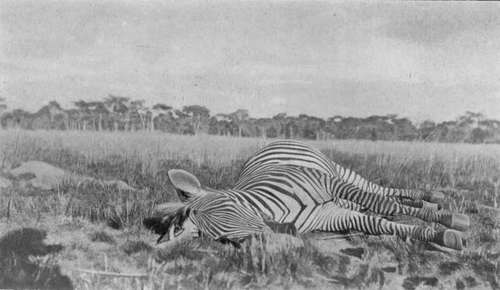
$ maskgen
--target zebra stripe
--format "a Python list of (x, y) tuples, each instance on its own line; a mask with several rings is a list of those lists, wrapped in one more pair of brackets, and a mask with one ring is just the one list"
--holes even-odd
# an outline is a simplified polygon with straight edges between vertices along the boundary
[[(172, 184), (178, 184), (181, 191), (190, 190), (195, 192), (187, 192), (186, 206), (177, 214), (182, 216), (175, 221), (181, 221), (188, 216), (199, 229), (214, 239), (228, 239), (237, 241), (252, 234), (270, 231), (265, 221), (293, 224), (299, 233), (314, 231), (359, 231), (373, 235), (390, 234), (428, 241), (435, 241), (444, 245), (459, 248), (457, 235), (452, 233), (445, 235), (428, 227), (419, 227), (391, 222), (380, 217), (363, 214), (359, 210), (369, 210), (375, 213), (385, 215), (408, 215), (432, 222), (438, 222), (448, 226), (453, 225), (453, 215), (426, 208), (415, 208), (398, 203), (386, 194), (397, 189), (383, 189), (377, 192), (366, 191), (374, 188), (372, 183), (347, 170), (340, 172), (338, 166), (316, 150), (294, 141), (282, 141), (273, 143), (260, 151), (246, 163), (234, 188), (229, 190), (221, 190), (203, 189), (197, 179), (189, 173), (184, 174), (177, 172), (168, 176), (179, 179)], [(444, 242), (444, 237), (451, 237), (452, 242)], [(399, 191), (398, 195), (411, 193), (411, 191)], [(165, 223), (171, 222), (172, 218), (167, 216)], [(359, 182), (353, 185), (348, 181)]]
[[(240, 200), (242, 197), (278, 222), (294, 222), (299, 231), (306, 227), (298, 221), (305, 222), (309, 219), (307, 215), (312, 213), (310, 209), (332, 201), (338, 207), (360, 210), (360, 208), (367, 209), (375, 213), (388, 216), (403, 215), (412, 216), (430, 222), (446, 223), (449, 219), (449, 214), (445, 212), (439, 212), (425, 208), (416, 208), (400, 204), (392, 199), (384, 196), (364, 191), (353, 185), (312, 168), (300, 167), (289, 165), (267, 165), (247, 178), (245, 183), (240, 183), (232, 193), (232, 198)], [(274, 204), (278, 208), (291, 207), (290, 213), (285, 216), (280, 212), (272, 212), (269, 206)], [(296, 215), (290, 214), (295, 211)], [(302, 213), (307, 216), (301, 217)]]
[(215, 191), (198, 197), (188, 202), (186, 207), (189, 211), (189, 217), (193, 223), (197, 226), (199, 230), (216, 240), (224, 238), (237, 241), (245, 238), (253, 234), (268, 232), (272, 232), (264, 222), (261, 216), (257, 213), (253, 207), (246, 207), (232, 199), (229, 198), (221, 192)]
[(345, 168), (331, 160), (318, 150), (311, 147), (301, 142), (293, 140), (279, 140), (271, 143), (260, 150), (245, 163), (238, 178), (237, 187), (241, 184), (246, 182), (246, 179), (262, 169), (266, 165), (272, 164), (291, 165), (316, 169), (329, 175), (337, 177), (348, 183), (355, 185), (364, 191), (380, 194), (385, 196), (400, 197), (405, 197), (415, 199), (422, 199), (424, 195), (422, 191), (384, 187), (369, 181), (350, 169)]

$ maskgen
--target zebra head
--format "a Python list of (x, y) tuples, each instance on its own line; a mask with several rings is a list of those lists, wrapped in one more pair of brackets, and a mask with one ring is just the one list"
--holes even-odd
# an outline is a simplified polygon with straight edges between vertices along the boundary
[(190, 216), (191, 210), (181, 203), (164, 203), (157, 206), (154, 211), (154, 215), (143, 220), (144, 226), (161, 236), (156, 240), (158, 244), (166, 242), (176, 242), (182, 240), (188, 240), (197, 236), (198, 230), (195, 224), (191, 221)]
[(200, 183), (196, 177), (190, 173), (186, 171), (178, 169), (168, 170), (168, 176), (176, 191), (181, 203), (164, 203), (156, 206), (153, 217), (144, 218), (143, 223), (145, 227), (160, 235), (156, 243), (171, 242), (195, 238), (198, 233), (198, 229), (191, 219), (191, 209), (188, 204), (204, 193)]
[(167, 173), (182, 203), (164, 206), (164, 211), (153, 217), (147, 218), (142, 222), (145, 226), (160, 235), (158, 242), (162, 242), (167, 235), (170, 240), (178, 240), (182, 237), (189, 237), (193, 238), (200, 234), (224, 243), (230, 243), (236, 246), (243, 240), (253, 235), (273, 231), (257, 210), (239, 203), (231, 194), (237, 192), (233, 190), (217, 190), (203, 187), (195, 176), (183, 170), (173, 169)]

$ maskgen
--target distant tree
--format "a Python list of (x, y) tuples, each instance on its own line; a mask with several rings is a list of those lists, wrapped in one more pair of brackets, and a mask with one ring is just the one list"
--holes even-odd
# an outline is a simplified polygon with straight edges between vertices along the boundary
[(453, 121), (445, 121), (437, 124), (428, 120), (423, 122), (416, 127), (409, 119), (398, 117), (395, 113), (383, 116), (373, 115), (365, 118), (336, 116), (324, 119), (304, 114), (289, 116), (284, 112), (269, 118), (251, 118), (247, 110), (239, 109), (229, 114), (218, 114), (212, 117), (208, 108), (198, 105), (184, 106), (180, 111), (161, 103), (148, 108), (143, 100), (131, 100), (126, 97), (109, 95), (102, 101), (91, 101), (80, 100), (74, 103), (75, 108), (65, 110), (55, 101), (50, 102), (33, 114), (19, 109), (6, 111), (5, 99), (0, 97), (0, 120), (2, 128), (77, 130), (160, 130), (167, 132), (182, 134), (198, 134), (202, 132), (219, 135), (230, 135), (243, 137), (324, 139), (335, 138), (344, 139), (348, 138), (378, 140), (423, 140), (445, 142), (470, 142), (474, 143), (493, 142), (500, 143), (500, 121), (488, 119), (481, 113), (468, 111)]
[(53, 129), (57, 129), (62, 130), (66, 129), (66, 123), (67, 116), (65, 112), (61, 107), (57, 101), (51, 101), (46, 105), (41, 108), (35, 113), (31, 115), (32, 120), (33, 118), (32, 127), (34, 129), (46, 129), (44, 130)]
[(5, 103), (5, 98), (0, 97), (0, 115), (1, 115), (3, 111), (7, 109), (7, 105)]
[(244, 136), (243, 135), (243, 129), (246, 124), (249, 120), (249, 114), (248, 110), (244, 109), (239, 109), (234, 112), (227, 115), (231, 120), (231, 121), (237, 129), (238, 131), (237, 135), (240, 137)]
[(397, 140), (404, 140), (408, 141), (416, 139), (418, 136), (418, 131), (417, 129), (408, 118), (393, 118), (392, 122), (394, 126), (394, 139)]
[[(297, 127), (299, 132), (299, 136), (303, 138), (310, 139), (320, 139), (320, 134), (322, 133), (325, 126), (325, 121), (322, 119), (317, 117), (311, 116), (304, 114), (300, 114), (296, 120), (295, 120), (298, 125)], [(290, 130), (289, 136), (293, 137), (294, 135)], [(289, 126), (290, 128), (294, 128), (293, 126)]]
[(480, 122), (485, 119), (484, 115), (481, 113), (466, 111), (464, 115), (459, 116), (457, 120), (457, 126), (461, 126), (463, 127), (467, 126), (474, 127), (474, 128), (478, 126), (479, 122)]
[[(168, 124), (168, 122), (171, 122), (173, 118), (172, 111), (172, 107), (161, 103), (157, 103), (152, 107), (150, 121), (150, 130), (153, 130), (164, 127), (163, 128), (166, 132), (166, 128)], [(155, 124), (158, 124), (158, 125), (155, 126)], [(155, 122), (156, 119), (156, 123)]]
[(107, 109), (110, 113), (113, 124), (113, 128), (115, 131), (119, 130), (120, 123), (125, 123), (124, 120), (128, 113), (128, 108), (129, 98), (125, 97), (117, 96), (109, 94), (105, 99), (104, 103)]
[(127, 116), (128, 128), (132, 130), (145, 130), (148, 125), (147, 120), (148, 110), (145, 106), (145, 100), (134, 100), (129, 103)]
[(274, 119), (268, 118), (259, 118), (254, 121), (254, 123), (256, 128), (257, 136), (264, 138), (264, 139), (268, 137), (272, 138), (277, 136), (278, 129), (277, 131), (276, 127), (278, 126), (276, 121)]
[(32, 129), (32, 116), (33, 115), (28, 112), (21, 109), (14, 109), (13, 111), (4, 113), (1, 118), (2, 127), (6, 128), (27, 129)]
[(88, 111), (92, 120), (93, 124), (93, 126), (97, 131), (101, 131), (106, 129), (107, 127), (108, 129), (108, 123), (110, 115), (110, 113), (107, 108), (104, 102), (100, 101), (96, 101), (92, 102), (87, 102)]
[(209, 134), (228, 136), (232, 134), (233, 130), (233, 126), (234, 124), (232, 118), (227, 114), (223, 114), (221, 113), (211, 117), (209, 121)]
[(174, 113), (174, 121), (175, 119), (174, 127), (175, 133), (183, 134), (187, 134), (194, 135), (195, 133), (193, 127), (191, 123), (191, 116), (188, 114), (180, 110), (175, 110)]
[(275, 137), (283, 138), (285, 138), (287, 134), (286, 130), (286, 126), (288, 122), (286, 113), (279, 113), (272, 117), (272, 118), (274, 122), (273, 131), (273, 138), (274, 136), (275, 138), (274, 134), (278, 135)]
[(437, 139), (434, 135), (436, 129), (436, 125), (433, 121), (429, 120), (426, 120), (420, 124), (418, 128), (419, 139), (422, 140), (431, 141)]
[(79, 124), (78, 128), (81, 130), (87, 130), (88, 126), (92, 119), (92, 115), (90, 109), (90, 105), (88, 102), (81, 100), (78, 101), (73, 104), (77, 107), (78, 113), (78, 124)]
[(65, 110), (67, 117), (68, 115), (68, 120), (67, 129), (70, 130), (78, 130), (79, 128), (79, 110), (77, 109), (71, 108), (73, 109), (69, 109)]
[[(208, 120), (210, 116), (210, 111), (206, 107), (198, 105), (192, 105), (188, 106), (184, 106), (182, 111), (189, 120), (189, 122), (192, 128), (193, 133), (195, 134), (199, 134), (202, 130), (203, 125), (206, 125), (208, 127)], [(207, 129), (208, 132), (208, 128)]]
[(485, 130), (480, 128), (476, 127), (471, 132), (470, 142), (475, 143), (484, 143), (487, 137), (489, 137), (488, 131)]
[[(2, 117), (4, 112), (7, 108), (7, 105), (3, 102), (5, 102), (5, 98), (0, 97), (0, 121)], [(1, 127), (0, 125), (0, 129), (4, 126), (2, 125)]]

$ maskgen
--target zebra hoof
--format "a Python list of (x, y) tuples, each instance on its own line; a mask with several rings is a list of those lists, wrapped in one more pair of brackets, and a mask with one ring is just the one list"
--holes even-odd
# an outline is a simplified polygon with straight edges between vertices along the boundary
[(438, 232), (434, 240), (435, 243), (441, 246), (442, 246), (456, 250), (462, 250), (466, 245), (466, 241), (462, 237), (461, 233), (457, 231), (453, 230), (443, 230), (445, 231)]
[(448, 214), (450, 215), (445, 215), (441, 222), (441, 223), (449, 228), (461, 231), (467, 231), (470, 225), (470, 220), (468, 216), (463, 214)]
[(425, 192), (424, 195), (422, 199), (425, 201), (433, 203), (440, 203), (444, 201), (445, 197), (444, 193), (440, 191), (431, 191), (429, 192)]
[(441, 205), (437, 203), (433, 203), (424, 201), (422, 201), (422, 208), (431, 209), (429, 210), (438, 211), (442, 209)]

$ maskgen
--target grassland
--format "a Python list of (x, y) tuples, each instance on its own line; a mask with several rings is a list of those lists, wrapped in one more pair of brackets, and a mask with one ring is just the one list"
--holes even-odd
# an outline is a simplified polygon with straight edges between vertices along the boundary
[[(447, 194), (446, 208), (468, 214), (471, 218), (472, 227), (466, 234), (468, 246), (463, 252), (444, 252), (433, 250), (428, 244), (412, 241), (403, 241), (393, 237), (355, 237), (348, 240), (320, 240), (310, 237), (295, 239), (281, 236), (247, 243), (241, 251), (205, 239), (163, 248), (154, 246), (155, 237), (141, 226), (142, 217), (150, 215), (155, 204), (176, 199), (165, 173), (170, 168), (183, 168), (195, 174), (204, 185), (216, 188), (231, 187), (245, 159), (270, 140), (208, 136), (182, 136), (140, 132), (128, 133), (0, 131), (0, 174), (8, 176), (8, 170), (27, 160), (41, 160), (80, 174), (105, 179), (120, 179), (141, 190), (136, 192), (124, 192), (113, 188), (65, 184), (56, 190), (42, 191), (16, 184), (0, 193), (0, 234), (21, 227), (32, 227), (47, 230), (49, 242), (61, 244), (65, 249), (40, 263), (58, 264), (78, 289), (183, 288), (361, 288), (414, 289), (418, 286), (448, 288), (499, 288), (500, 269), (500, 145), (484, 145), (355, 141), (313, 141), (309, 142), (337, 162), (382, 185), (409, 188), (439, 188)], [(80, 269), (127, 273), (145, 273), (144, 278), (112, 277), (86, 272)]]

